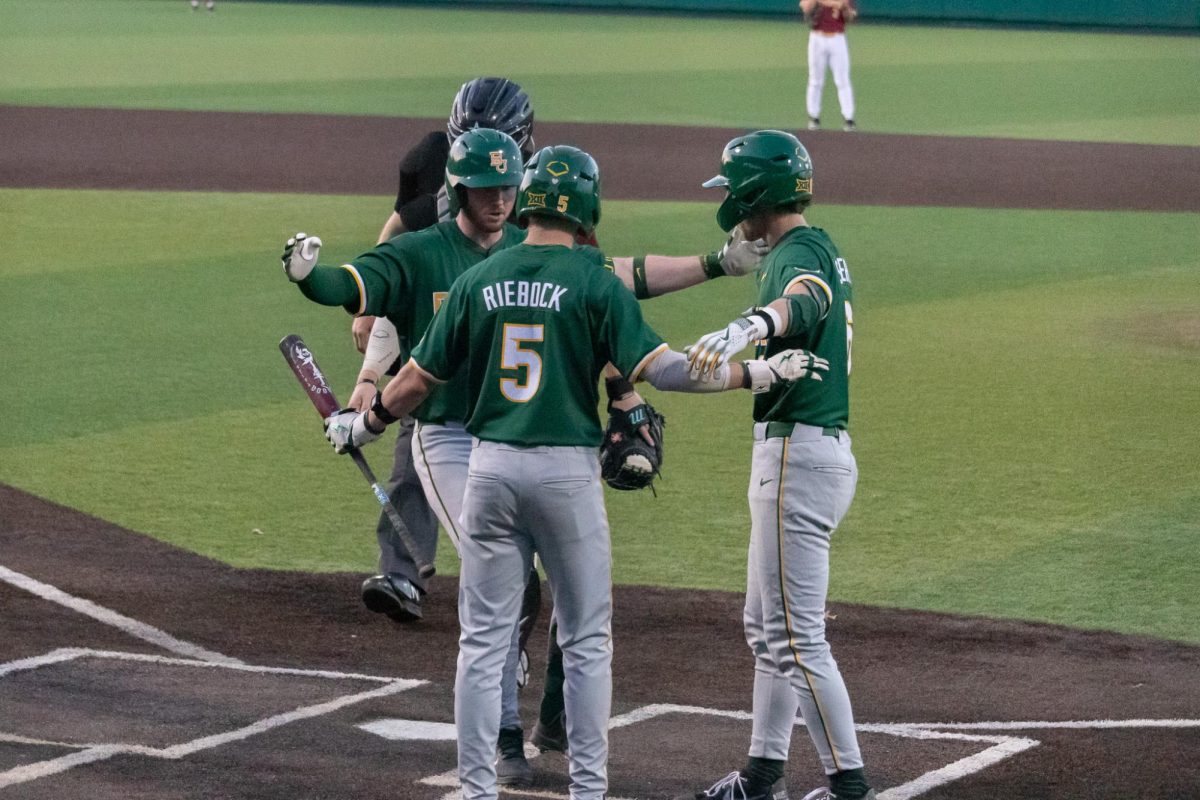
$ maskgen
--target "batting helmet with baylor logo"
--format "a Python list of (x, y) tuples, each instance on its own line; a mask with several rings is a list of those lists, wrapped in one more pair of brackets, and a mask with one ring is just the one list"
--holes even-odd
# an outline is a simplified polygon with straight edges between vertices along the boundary
[(451, 216), (457, 214), (465, 202), (459, 192), (463, 188), (517, 187), (522, 182), (522, 160), (519, 148), (511, 136), (497, 130), (478, 128), (463, 133), (452, 145), (447, 160), (445, 172), (445, 183)]
[(794, 203), (803, 209), (811, 202), (813, 170), (809, 153), (793, 134), (776, 130), (761, 130), (731, 140), (722, 152), (720, 174), (703, 183), (704, 188), (726, 188), (727, 196), (717, 211), (717, 220), (723, 230), (728, 231), (755, 212)]
[(544, 148), (533, 157), (526, 167), (517, 201), (517, 220), (522, 224), (532, 215), (554, 217), (572, 221), (585, 236), (592, 232), (600, 219), (600, 180), (598, 166), (590, 154), (572, 146), (561, 145)]

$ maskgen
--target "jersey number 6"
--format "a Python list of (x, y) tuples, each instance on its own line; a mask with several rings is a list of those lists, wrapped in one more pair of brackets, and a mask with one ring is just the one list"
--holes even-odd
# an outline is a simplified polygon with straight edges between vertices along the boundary
[(538, 392), (542, 370), (542, 360), (536, 351), (520, 346), (526, 342), (542, 342), (544, 338), (544, 326), (540, 324), (534, 325), (522, 325), (506, 323), (503, 329), (503, 339), (500, 368), (507, 370), (516, 370), (525, 369), (524, 380), (520, 378), (501, 378), (500, 383), (501, 392), (508, 400), (519, 403), (527, 402)]

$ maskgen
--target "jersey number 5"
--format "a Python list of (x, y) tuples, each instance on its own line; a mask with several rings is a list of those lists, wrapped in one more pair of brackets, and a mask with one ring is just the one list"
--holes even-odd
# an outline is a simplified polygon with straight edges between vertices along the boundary
[(503, 339), (500, 367), (505, 370), (524, 370), (524, 378), (501, 378), (500, 385), (501, 393), (511, 401), (519, 403), (527, 402), (538, 392), (542, 370), (542, 360), (537, 352), (521, 346), (525, 342), (542, 342), (544, 338), (544, 326), (540, 324), (534, 325), (521, 325), (506, 323), (503, 329)]

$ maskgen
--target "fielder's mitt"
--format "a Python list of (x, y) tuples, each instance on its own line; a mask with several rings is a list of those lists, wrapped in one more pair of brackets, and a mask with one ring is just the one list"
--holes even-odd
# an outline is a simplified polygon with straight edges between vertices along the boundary
[[(650, 487), (661, 466), (663, 458), (663, 431), (665, 418), (647, 403), (642, 403), (626, 412), (610, 408), (610, 415), (600, 451), (601, 475), (610, 486), (619, 490), (635, 490)], [(650, 445), (641, 434), (643, 429), (648, 432), (654, 443)]]

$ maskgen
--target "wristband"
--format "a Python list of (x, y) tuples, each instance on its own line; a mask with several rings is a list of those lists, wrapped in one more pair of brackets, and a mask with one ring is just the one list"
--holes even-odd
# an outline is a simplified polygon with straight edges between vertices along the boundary
[(634, 294), (637, 299), (646, 299), (651, 296), (648, 289), (645, 268), (645, 256), (633, 258), (632, 274), (634, 289)]
[[(777, 328), (777, 324), (780, 320), (778, 316), (773, 310), (765, 308), (758, 308), (742, 317), (752, 323), (759, 322), (765, 331), (757, 338), (770, 338), (776, 335)], [(759, 328), (758, 323), (754, 327)]]
[(720, 251), (713, 251), (701, 257), (701, 265), (705, 275), (709, 279), (713, 279), (725, 276), (727, 274), (721, 264)]
[(360, 378), (357, 382), (358, 386), (365, 383), (373, 385), (377, 385), (377, 380), (373, 379), (365, 378)]
[(370, 407), (370, 411), (375, 414), (376, 418), (386, 425), (399, 421), (399, 417), (391, 413), (384, 405), (382, 401), (382, 392), (377, 392)]
[(623, 376), (609, 377), (605, 381), (605, 385), (606, 391), (610, 404), (633, 392), (634, 388), (631, 382)]
[(370, 425), (370, 411), (362, 413), (361, 418), (363, 426), (368, 432), (377, 436), (385, 432), (387, 426), (386, 422), (382, 428), (377, 429)]

